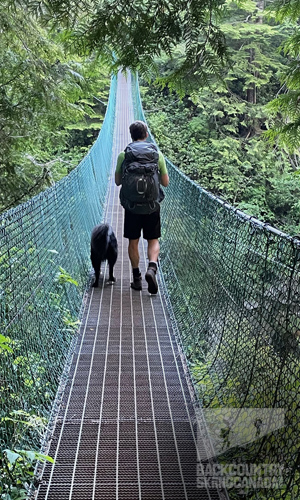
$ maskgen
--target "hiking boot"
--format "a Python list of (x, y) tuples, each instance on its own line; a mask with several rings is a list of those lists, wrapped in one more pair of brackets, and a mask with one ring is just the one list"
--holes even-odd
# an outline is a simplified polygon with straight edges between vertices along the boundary
[(133, 277), (133, 282), (131, 282), (131, 288), (135, 290), (140, 291), (142, 290), (142, 278), (141, 274), (137, 277)]
[(145, 278), (148, 284), (148, 292), (151, 294), (157, 294), (158, 288), (158, 286), (156, 278), (156, 270), (151, 266), (149, 266), (145, 276)]

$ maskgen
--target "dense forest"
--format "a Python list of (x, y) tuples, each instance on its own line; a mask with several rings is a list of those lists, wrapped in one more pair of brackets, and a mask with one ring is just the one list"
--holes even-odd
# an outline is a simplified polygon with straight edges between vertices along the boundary
[(200, 185), (242, 210), (292, 234), (299, 234), (300, 194), (298, 137), (299, 89), (298, 67), (297, 2), (289, 2), (278, 8), (275, 3), (247, 0), (240, 2), (212, 2), (209, 18), (206, 3), (188, 2), (189, 9), (180, 3), (176, 11), (173, 2), (151, 3), (151, 8), (140, 1), (129, 6), (124, 2), (103, 4), (94, 9), (89, 2), (77, 3), (54, 0), (50, 2), (2, 2), (0, 9), (1, 29), (0, 112), (1, 174), (0, 207), (2, 211), (22, 202), (54, 183), (76, 166), (96, 137), (102, 122), (108, 96), (110, 72), (121, 67), (140, 71), (143, 102), (151, 128), (164, 154)]
[[(238, 208), (293, 235), (300, 235), (300, 166), (299, 162), (300, 134), (300, 34), (299, 30), (300, 0), (243, 0), (236, 2), (225, 0), (77, 0), (2, 0), (0, 4), (0, 213), (24, 202), (66, 176), (79, 163), (95, 140), (101, 127), (108, 100), (111, 73), (128, 68), (139, 73), (141, 94), (149, 125), (163, 153), (195, 182)], [(0, 475), (5, 488), (0, 494), (1, 499), (26, 499), (36, 459), (53, 460), (31, 450), (18, 450), (25, 432), (34, 436), (39, 443), (47, 422), (33, 406), (27, 413), (16, 397), (14, 412), (0, 418), (11, 430), (11, 448), (0, 451)], [(60, 266), (49, 295), (51, 318), (54, 309), (62, 331), (69, 339), (77, 330), (78, 322), (63, 303), (64, 285), (77, 286), (77, 281)], [(26, 386), (26, 372), (44, 370), (40, 355), (29, 357), (26, 353), (13, 361), (28, 394), (32, 388)], [(273, 338), (281, 337), (281, 323), (270, 301), (277, 299), (273, 285), (261, 297), (262, 306), (279, 328), (278, 336), (271, 322)], [(2, 269), (6, 274), (24, 252), (22, 239), (20, 245), (2, 258)], [(246, 245), (241, 253), (265, 283), (271, 283), (272, 274), (259, 267), (253, 251), (251, 262)], [(0, 353), (3, 358), (23, 346), (0, 334)], [(1, 289), (3, 318), (15, 293), (15, 282), (5, 291)], [(193, 298), (197, 312), (199, 297), (187, 282), (184, 268), (184, 279), (191, 311)], [(205, 326), (209, 334), (214, 328), (213, 313), (218, 321), (223, 310), (213, 310)], [(259, 302), (241, 300), (245, 315), (260, 307)], [(237, 346), (242, 352), (254, 350), (249, 331), (249, 343)], [(43, 314), (44, 292), (42, 287), (36, 303)], [(270, 368), (268, 351), (263, 351), (260, 362)], [(193, 373), (207, 370), (199, 357)], [(243, 294), (230, 276), (230, 284), (241, 298)], [(26, 251), (33, 253), (33, 262), (38, 254), (30, 243)], [(3, 376), (4, 397), (10, 391)], [(26, 306), (30, 314), (35, 308), (28, 299)], [(285, 291), (289, 285), (281, 281), (279, 291)], [(293, 331), (299, 338), (298, 318)], [(183, 317), (186, 305), (180, 302)], [(59, 252), (47, 248), (52, 256)], [(210, 257), (211, 247), (203, 257)], [(239, 363), (239, 350), (234, 356)]]
[[(276, 141), (275, 127), (279, 118), (277, 97), (283, 90), (286, 97), (286, 86), (282, 86), (282, 75), (288, 71), (290, 59), (283, 49), (284, 44), (290, 37), (292, 30), (291, 24), (279, 24), (254, 1), (249, 0), (243, 4), (229, 4), (220, 21), (221, 29), (225, 35), (230, 61), (224, 68), (220, 79), (212, 79), (208, 84), (180, 96), (163, 84), (172, 63), (167, 57), (159, 60), (160, 87), (155, 86), (153, 80), (143, 82), (141, 92), (148, 123), (156, 139), (166, 156), (203, 187), (249, 214), (292, 234), (299, 234), (300, 196), (299, 159), (297, 149), (283, 142)], [(179, 60), (184, 50), (181, 45), (177, 48)]]
[(7, 9), (6, 1), (0, 4), (0, 144), (1, 149), (0, 170), (1, 181), (0, 194), (0, 210), (4, 210), (21, 203), (57, 181), (77, 165), (97, 136), (104, 116), (109, 91), (110, 81), (109, 71), (100, 61), (95, 53), (82, 58), (70, 48), (65, 49), (63, 32), (57, 29), (51, 30), (42, 24), (33, 14), (24, 16), (23, 8)]

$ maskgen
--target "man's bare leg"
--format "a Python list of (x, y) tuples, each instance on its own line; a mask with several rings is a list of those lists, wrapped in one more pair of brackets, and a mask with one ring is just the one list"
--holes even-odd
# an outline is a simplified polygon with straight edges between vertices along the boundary
[(139, 237), (138, 239), (130, 240), (129, 241), (128, 249), (128, 253), (131, 263), (133, 269), (139, 267), (139, 249), (138, 251)]
[(148, 292), (152, 294), (156, 294), (158, 290), (157, 279), (156, 281), (157, 264), (159, 252), (160, 248), (158, 239), (148, 240), (148, 255), (149, 263), (145, 278), (148, 284)]
[(151, 239), (153, 240), (148, 240), (148, 256), (149, 262), (156, 262), (157, 264), (160, 248), (160, 247), (158, 239)]
[(141, 274), (139, 268), (139, 251), (138, 249), (139, 239), (135, 239), (133, 240), (129, 240), (128, 250), (128, 254), (130, 259), (133, 271), (133, 282), (131, 282), (131, 288), (138, 291), (142, 290), (142, 279)]

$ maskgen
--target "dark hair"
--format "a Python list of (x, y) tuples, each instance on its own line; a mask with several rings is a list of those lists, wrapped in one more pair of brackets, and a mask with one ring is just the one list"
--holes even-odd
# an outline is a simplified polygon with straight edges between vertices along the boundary
[(148, 131), (147, 126), (143, 121), (139, 121), (139, 120), (132, 123), (129, 128), (132, 140), (134, 141), (146, 139)]

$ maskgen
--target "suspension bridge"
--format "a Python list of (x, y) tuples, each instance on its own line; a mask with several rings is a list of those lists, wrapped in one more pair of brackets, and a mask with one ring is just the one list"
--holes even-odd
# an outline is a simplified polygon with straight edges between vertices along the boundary
[[(141, 499), (204, 500), (236, 498), (237, 490), (199, 484), (199, 464), (216, 463), (216, 454), (220, 463), (284, 464), (281, 487), (239, 490), (238, 498), (299, 499), (299, 443), (298, 416), (300, 376), (299, 369), (299, 273), (300, 247), (298, 241), (234, 209), (193, 183), (168, 161), (170, 181), (162, 207), (163, 227), (158, 295), (149, 297), (145, 281), (141, 293), (130, 289), (131, 273), (126, 240), (122, 238), (123, 214), (114, 180), (116, 157), (130, 140), (128, 126), (135, 119), (144, 119), (136, 78), (119, 74), (112, 82), (106, 116), (98, 140), (78, 167), (56, 185), (20, 206), (0, 216), (0, 268), (1, 272), (0, 313), (3, 334), (11, 339), (13, 352), (1, 353), (1, 415), (5, 417), (17, 411), (48, 417), (47, 430), (42, 441), (30, 427), (23, 435), (23, 449), (38, 448), (54, 458), (54, 463), (39, 464), (36, 472), (40, 482), (30, 496), (39, 500)], [(281, 411), (281, 424), (234, 446), (225, 438), (221, 449), (215, 451), (205, 419), (205, 409), (229, 408), (241, 409), (269, 409)], [(90, 288), (89, 240), (92, 228), (103, 220), (113, 225), (119, 244), (119, 256), (115, 269), (116, 285), (107, 285), (105, 267), (99, 288)], [(8, 422), (3, 423), (0, 436), (3, 449), (13, 447), (16, 429)], [(239, 412), (239, 424), (249, 429), (249, 412)], [(140, 241), (141, 269), (146, 272), (146, 247)]]

